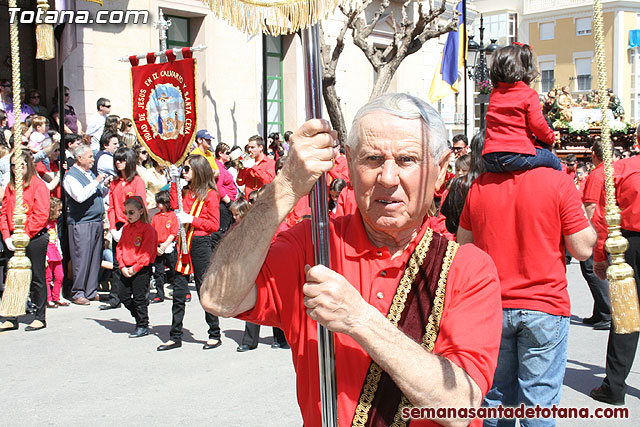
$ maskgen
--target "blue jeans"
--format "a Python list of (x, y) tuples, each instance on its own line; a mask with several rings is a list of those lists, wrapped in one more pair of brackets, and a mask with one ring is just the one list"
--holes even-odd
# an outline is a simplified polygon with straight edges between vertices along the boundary
[(561, 163), (557, 156), (547, 149), (536, 148), (536, 155), (506, 152), (495, 152), (486, 154), (483, 156), (485, 167), (488, 172), (494, 172), (498, 173), (511, 171), (528, 170), (540, 167), (549, 167), (561, 171), (562, 169)]
[[(558, 316), (532, 310), (512, 309), (503, 309), (503, 322), (501, 343), (498, 361), (492, 386), (484, 400), (483, 407), (494, 407), (500, 405), (512, 407), (519, 406), (522, 402), (526, 406), (534, 406), (538, 404), (542, 407), (550, 407), (559, 404), (562, 384), (565, 372), (569, 325), (569, 317)], [(520, 425), (526, 427), (555, 426), (555, 419), (520, 419)], [(483, 426), (515, 426), (515, 419), (486, 419)]]

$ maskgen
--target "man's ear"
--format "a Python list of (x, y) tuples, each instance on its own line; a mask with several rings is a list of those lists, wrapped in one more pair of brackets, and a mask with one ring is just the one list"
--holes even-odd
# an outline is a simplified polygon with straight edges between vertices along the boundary
[(451, 150), (447, 149), (443, 154), (438, 162), (439, 171), (438, 174), (435, 185), (435, 190), (439, 189), (443, 185), (448, 169), (449, 160), (452, 154)]

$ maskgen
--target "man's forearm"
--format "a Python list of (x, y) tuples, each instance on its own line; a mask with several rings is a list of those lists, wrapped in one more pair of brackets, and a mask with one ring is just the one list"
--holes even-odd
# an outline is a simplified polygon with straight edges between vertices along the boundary
[[(431, 353), (414, 341), (393, 325), (379, 312), (372, 306), (370, 320), (356, 328), (352, 336), (384, 371), (388, 373), (410, 402), (417, 407), (479, 407), (482, 398), (481, 391), (475, 382), (464, 370), (445, 358)], [(443, 425), (467, 425), (469, 420), (454, 419), (436, 420)]]
[(254, 205), (240, 223), (231, 230), (218, 246), (203, 280), (201, 291), (201, 303), (208, 312), (221, 316), (230, 317), (250, 309), (255, 305), (255, 295), (251, 298), (251, 293), (255, 287), (255, 281), (259, 273), (276, 230), (298, 200), (288, 184), (282, 179), (276, 178), (273, 183), (267, 186)]

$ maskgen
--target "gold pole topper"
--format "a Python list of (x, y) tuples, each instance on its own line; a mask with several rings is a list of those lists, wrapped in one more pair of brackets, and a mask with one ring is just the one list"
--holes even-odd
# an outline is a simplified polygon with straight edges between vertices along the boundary
[[(16, 198), (14, 213), (14, 234), (12, 235), (13, 243), (16, 248), (13, 257), (9, 260), (6, 286), (0, 307), (0, 315), (9, 317), (13, 317), (25, 314), (26, 304), (31, 282), (31, 263), (26, 254), (26, 248), (29, 243), (29, 238), (25, 231), (26, 215), (23, 199), (23, 167), (24, 161), (22, 151), (22, 136), (20, 124), (21, 102), (20, 59), (18, 33), (18, 23), (15, 19), (10, 25), (10, 38), (13, 93), (13, 111), (15, 119), (13, 131), (15, 150), (13, 156), (15, 165), (14, 170), (14, 178)], [(17, 5), (17, 0), (9, 0), (9, 7), (14, 9)]]
[[(600, 109), (602, 113), (602, 137), (603, 159), (605, 166), (605, 183), (606, 201), (605, 216), (610, 234), (605, 243), (606, 250), (611, 254), (612, 263), (607, 270), (607, 277), (609, 281), (612, 320), (615, 332), (619, 334), (625, 334), (640, 331), (640, 310), (633, 269), (625, 261), (624, 255), (629, 245), (627, 239), (621, 235), (621, 213), (616, 200), (610, 131), (608, 115), (606, 114), (608, 107), (608, 98), (600, 95), (599, 99)], [(604, 39), (602, 5), (601, 0), (594, 0), (594, 14), (593, 18), (596, 56), (598, 71), (598, 81), (599, 93), (603, 94), (607, 92), (607, 83), (606, 60), (604, 49)]]

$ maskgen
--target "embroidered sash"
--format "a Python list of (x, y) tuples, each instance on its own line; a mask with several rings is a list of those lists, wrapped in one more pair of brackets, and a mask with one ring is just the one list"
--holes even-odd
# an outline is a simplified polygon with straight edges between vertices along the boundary
[[(412, 255), (409, 261), (392, 302), (387, 319), (412, 339), (422, 345), (430, 353), (433, 349), (437, 338), (443, 311), (446, 283), (451, 264), (459, 245), (428, 229)], [(409, 421), (402, 418), (402, 409), (412, 406), (388, 374), (372, 361), (362, 389), (352, 424), (353, 427), (376, 426), (392, 426), (397, 427), (406, 426)]]
[[(186, 234), (187, 250), (184, 254), (182, 251), (182, 247), (181, 238), (178, 234), (177, 250), (178, 260), (176, 267), (176, 271), (184, 275), (190, 275), (193, 271), (193, 267), (190, 255), (190, 250), (193, 237), (196, 230), (195, 229), (192, 224), (184, 224), (184, 230)], [(190, 215), (194, 217), (199, 217), (200, 214), (204, 205), (204, 200), (195, 199), (190, 211)]]

